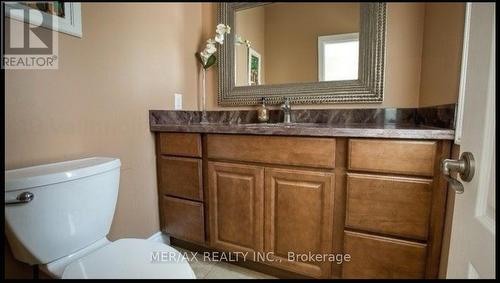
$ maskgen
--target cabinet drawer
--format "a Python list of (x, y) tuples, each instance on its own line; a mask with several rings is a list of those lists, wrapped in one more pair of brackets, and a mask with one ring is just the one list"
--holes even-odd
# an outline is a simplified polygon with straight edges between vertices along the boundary
[(191, 242), (204, 243), (205, 241), (204, 214), (203, 209), (203, 203), (175, 198), (173, 197), (163, 196), (163, 217), (166, 232), (174, 237)]
[(358, 229), (424, 240), (427, 239), (430, 213), (431, 209), (431, 180), (427, 179), (369, 175), (348, 173), (347, 180), (347, 189), (346, 226)]
[(203, 201), (202, 178), (202, 161), (200, 159), (159, 156), (160, 176), (160, 190), (161, 194), (166, 194), (171, 196), (175, 196), (193, 200)]
[(437, 142), (433, 141), (417, 141), (395, 140), (367, 139), (350, 139), (349, 142), (348, 170), (355, 170), (377, 172), (381, 172), (413, 175), (432, 176), (434, 172), (435, 157), (437, 146)]
[(207, 153), (209, 158), (215, 159), (245, 161), (311, 167), (334, 168), (335, 146), (335, 139), (327, 138), (293, 137), (265, 136), (229, 135), (208, 135), (207, 146)]
[(426, 251), (427, 246), (423, 244), (411, 242), (347, 231), (344, 232), (344, 253), (351, 255), (351, 260), (343, 263), (342, 278), (381, 279), (417, 279), (424, 278)]
[(159, 145), (161, 154), (181, 156), (192, 157), (197, 157), (201, 158), (202, 154), (201, 145), (201, 134), (183, 133), (160, 133), (160, 140)]

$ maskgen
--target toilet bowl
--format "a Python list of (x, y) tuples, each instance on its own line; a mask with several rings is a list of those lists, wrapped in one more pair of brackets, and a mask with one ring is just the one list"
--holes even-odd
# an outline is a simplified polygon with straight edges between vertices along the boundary
[(44, 272), (55, 278), (144, 279), (194, 279), (195, 275), (185, 257), (173, 248), (163, 243), (139, 239), (120, 239), (112, 242), (107, 239), (114, 213), (118, 192), (121, 163), (119, 159), (99, 157), (83, 159), (49, 164), (5, 171), (5, 211), (6, 235), (15, 258), (30, 265), (39, 265)]
[[(140, 239), (120, 239), (105, 246), (83, 257), (73, 261), (65, 268), (61, 277), (64, 279), (74, 279), (78, 278), (87, 279), (93, 278), (110, 279), (175, 279), (182, 278), (195, 279), (195, 275), (183, 255), (171, 247), (161, 243)], [(169, 261), (162, 262), (160, 257), (165, 257)]]

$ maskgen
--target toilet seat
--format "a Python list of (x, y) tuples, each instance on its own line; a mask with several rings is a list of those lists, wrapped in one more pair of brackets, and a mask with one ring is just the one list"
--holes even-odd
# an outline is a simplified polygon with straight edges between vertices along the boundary
[(183, 255), (173, 248), (162, 243), (139, 239), (120, 239), (105, 246), (83, 257), (76, 260), (67, 266), (62, 275), (62, 279), (90, 279), (94, 278), (105, 279), (196, 279), (193, 271)]

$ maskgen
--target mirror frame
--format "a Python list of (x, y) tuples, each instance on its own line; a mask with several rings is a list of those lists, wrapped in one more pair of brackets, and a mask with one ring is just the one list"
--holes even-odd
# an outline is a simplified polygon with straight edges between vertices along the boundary
[(294, 83), (251, 86), (235, 86), (235, 20), (235, 15), (237, 11), (268, 4), (273, 2), (225, 2), (218, 5), (217, 23), (223, 23), (229, 25), (233, 31), (227, 37), (225, 43), (217, 49), (218, 65), (218, 105), (226, 106), (257, 105), (261, 103), (261, 97), (266, 97), (266, 104), (277, 104), (282, 102), (284, 97), (288, 97), (291, 103), (298, 104), (322, 104), (345, 103), (383, 103), (386, 24), (386, 3), (360, 3), (360, 31), (358, 80)]

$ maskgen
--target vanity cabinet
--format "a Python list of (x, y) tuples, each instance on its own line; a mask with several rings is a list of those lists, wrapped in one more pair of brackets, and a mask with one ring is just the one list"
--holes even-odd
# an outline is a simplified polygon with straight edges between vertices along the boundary
[[(248, 135), (229, 134), (160, 133), (157, 136), (157, 158), (162, 230), (174, 238), (193, 243), (212, 250), (249, 253), (249, 258), (269, 266), (304, 276), (318, 278), (437, 278), (439, 266), (447, 187), (446, 183), (439, 171), (439, 162), (450, 155), (450, 142), (443, 140), (419, 140)], [(308, 255), (329, 255), (348, 254), (351, 258), (341, 263), (311, 259)], [(259, 255), (265, 255), (265, 261)]]

